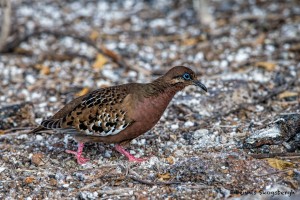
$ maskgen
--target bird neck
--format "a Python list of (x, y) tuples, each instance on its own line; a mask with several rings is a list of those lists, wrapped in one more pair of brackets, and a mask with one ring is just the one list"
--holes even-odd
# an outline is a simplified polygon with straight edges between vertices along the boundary
[(145, 97), (159, 96), (162, 94), (173, 97), (176, 93), (184, 88), (183, 86), (176, 85), (172, 85), (166, 82), (163, 78), (164, 77), (160, 77), (152, 82), (144, 85), (144, 93)]

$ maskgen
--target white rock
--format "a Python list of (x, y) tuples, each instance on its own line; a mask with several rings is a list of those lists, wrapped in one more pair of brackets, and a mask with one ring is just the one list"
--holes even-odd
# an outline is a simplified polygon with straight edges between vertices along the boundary
[(36, 141), (42, 141), (43, 140), (43, 136), (39, 135), (36, 135)]
[(245, 61), (249, 58), (249, 55), (243, 52), (238, 52), (235, 57), (235, 61), (239, 63)]
[(52, 102), (56, 102), (57, 100), (58, 99), (54, 96), (53, 96), (49, 98), (49, 101)]
[(24, 134), (20, 135), (16, 138), (19, 139), (27, 139), (28, 137), (28, 135), (27, 134)]
[(198, 139), (204, 136), (208, 135), (209, 131), (206, 129), (198, 129), (200, 130), (196, 130), (194, 134), (194, 138), (197, 139)]
[(186, 127), (190, 127), (194, 126), (194, 122), (188, 121), (184, 123), (185, 128)]
[(0, 167), (0, 173), (4, 171), (6, 168), (4, 167)]
[(172, 124), (171, 127), (172, 130), (175, 130), (179, 128), (179, 125), (177, 124)]

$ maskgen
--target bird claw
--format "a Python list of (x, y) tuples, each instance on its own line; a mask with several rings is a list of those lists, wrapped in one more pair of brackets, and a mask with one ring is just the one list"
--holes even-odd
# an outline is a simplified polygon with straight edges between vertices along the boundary
[(89, 161), (89, 159), (87, 158), (82, 157), (81, 154), (78, 153), (78, 152), (70, 150), (66, 150), (66, 153), (73, 154), (74, 154), (77, 160), (78, 165), (79, 164), (83, 164)]

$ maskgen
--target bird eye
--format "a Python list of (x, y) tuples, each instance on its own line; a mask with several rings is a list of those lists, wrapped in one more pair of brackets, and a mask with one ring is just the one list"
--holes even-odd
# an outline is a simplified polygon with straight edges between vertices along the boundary
[(184, 75), (183, 73), (183, 78), (186, 80), (190, 80), (191, 78), (190, 74), (189, 73), (185, 73)]

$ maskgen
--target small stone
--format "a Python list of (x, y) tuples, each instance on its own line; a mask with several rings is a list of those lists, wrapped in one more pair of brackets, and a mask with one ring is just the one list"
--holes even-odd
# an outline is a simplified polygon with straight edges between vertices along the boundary
[(106, 150), (104, 156), (106, 158), (111, 158), (111, 153), (113, 152)]
[(54, 96), (53, 96), (49, 98), (49, 101), (52, 102), (56, 102), (57, 100), (58, 99)]
[(62, 180), (66, 177), (60, 172), (57, 172), (55, 176), (56, 180)]
[(175, 156), (183, 156), (184, 152), (183, 150), (176, 150), (174, 153)]
[(179, 125), (177, 124), (172, 124), (171, 127), (172, 130), (175, 130), (179, 128)]
[(184, 123), (185, 128), (186, 127), (190, 127), (194, 126), (194, 122), (190, 121), (188, 121)]
[(209, 131), (206, 129), (198, 129), (200, 130), (196, 130), (194, 134), (194, 138), (197, 139), (202, 138), (204, 136), (208, 135)]
[(39, 135), (36, 135), (36, 141), (42, 141), (43, 140), (43, 136)]
[(130, 150), (130, 154), (131, 154), (135, 155), (136, 153), (136, 151), (132, 150)]

